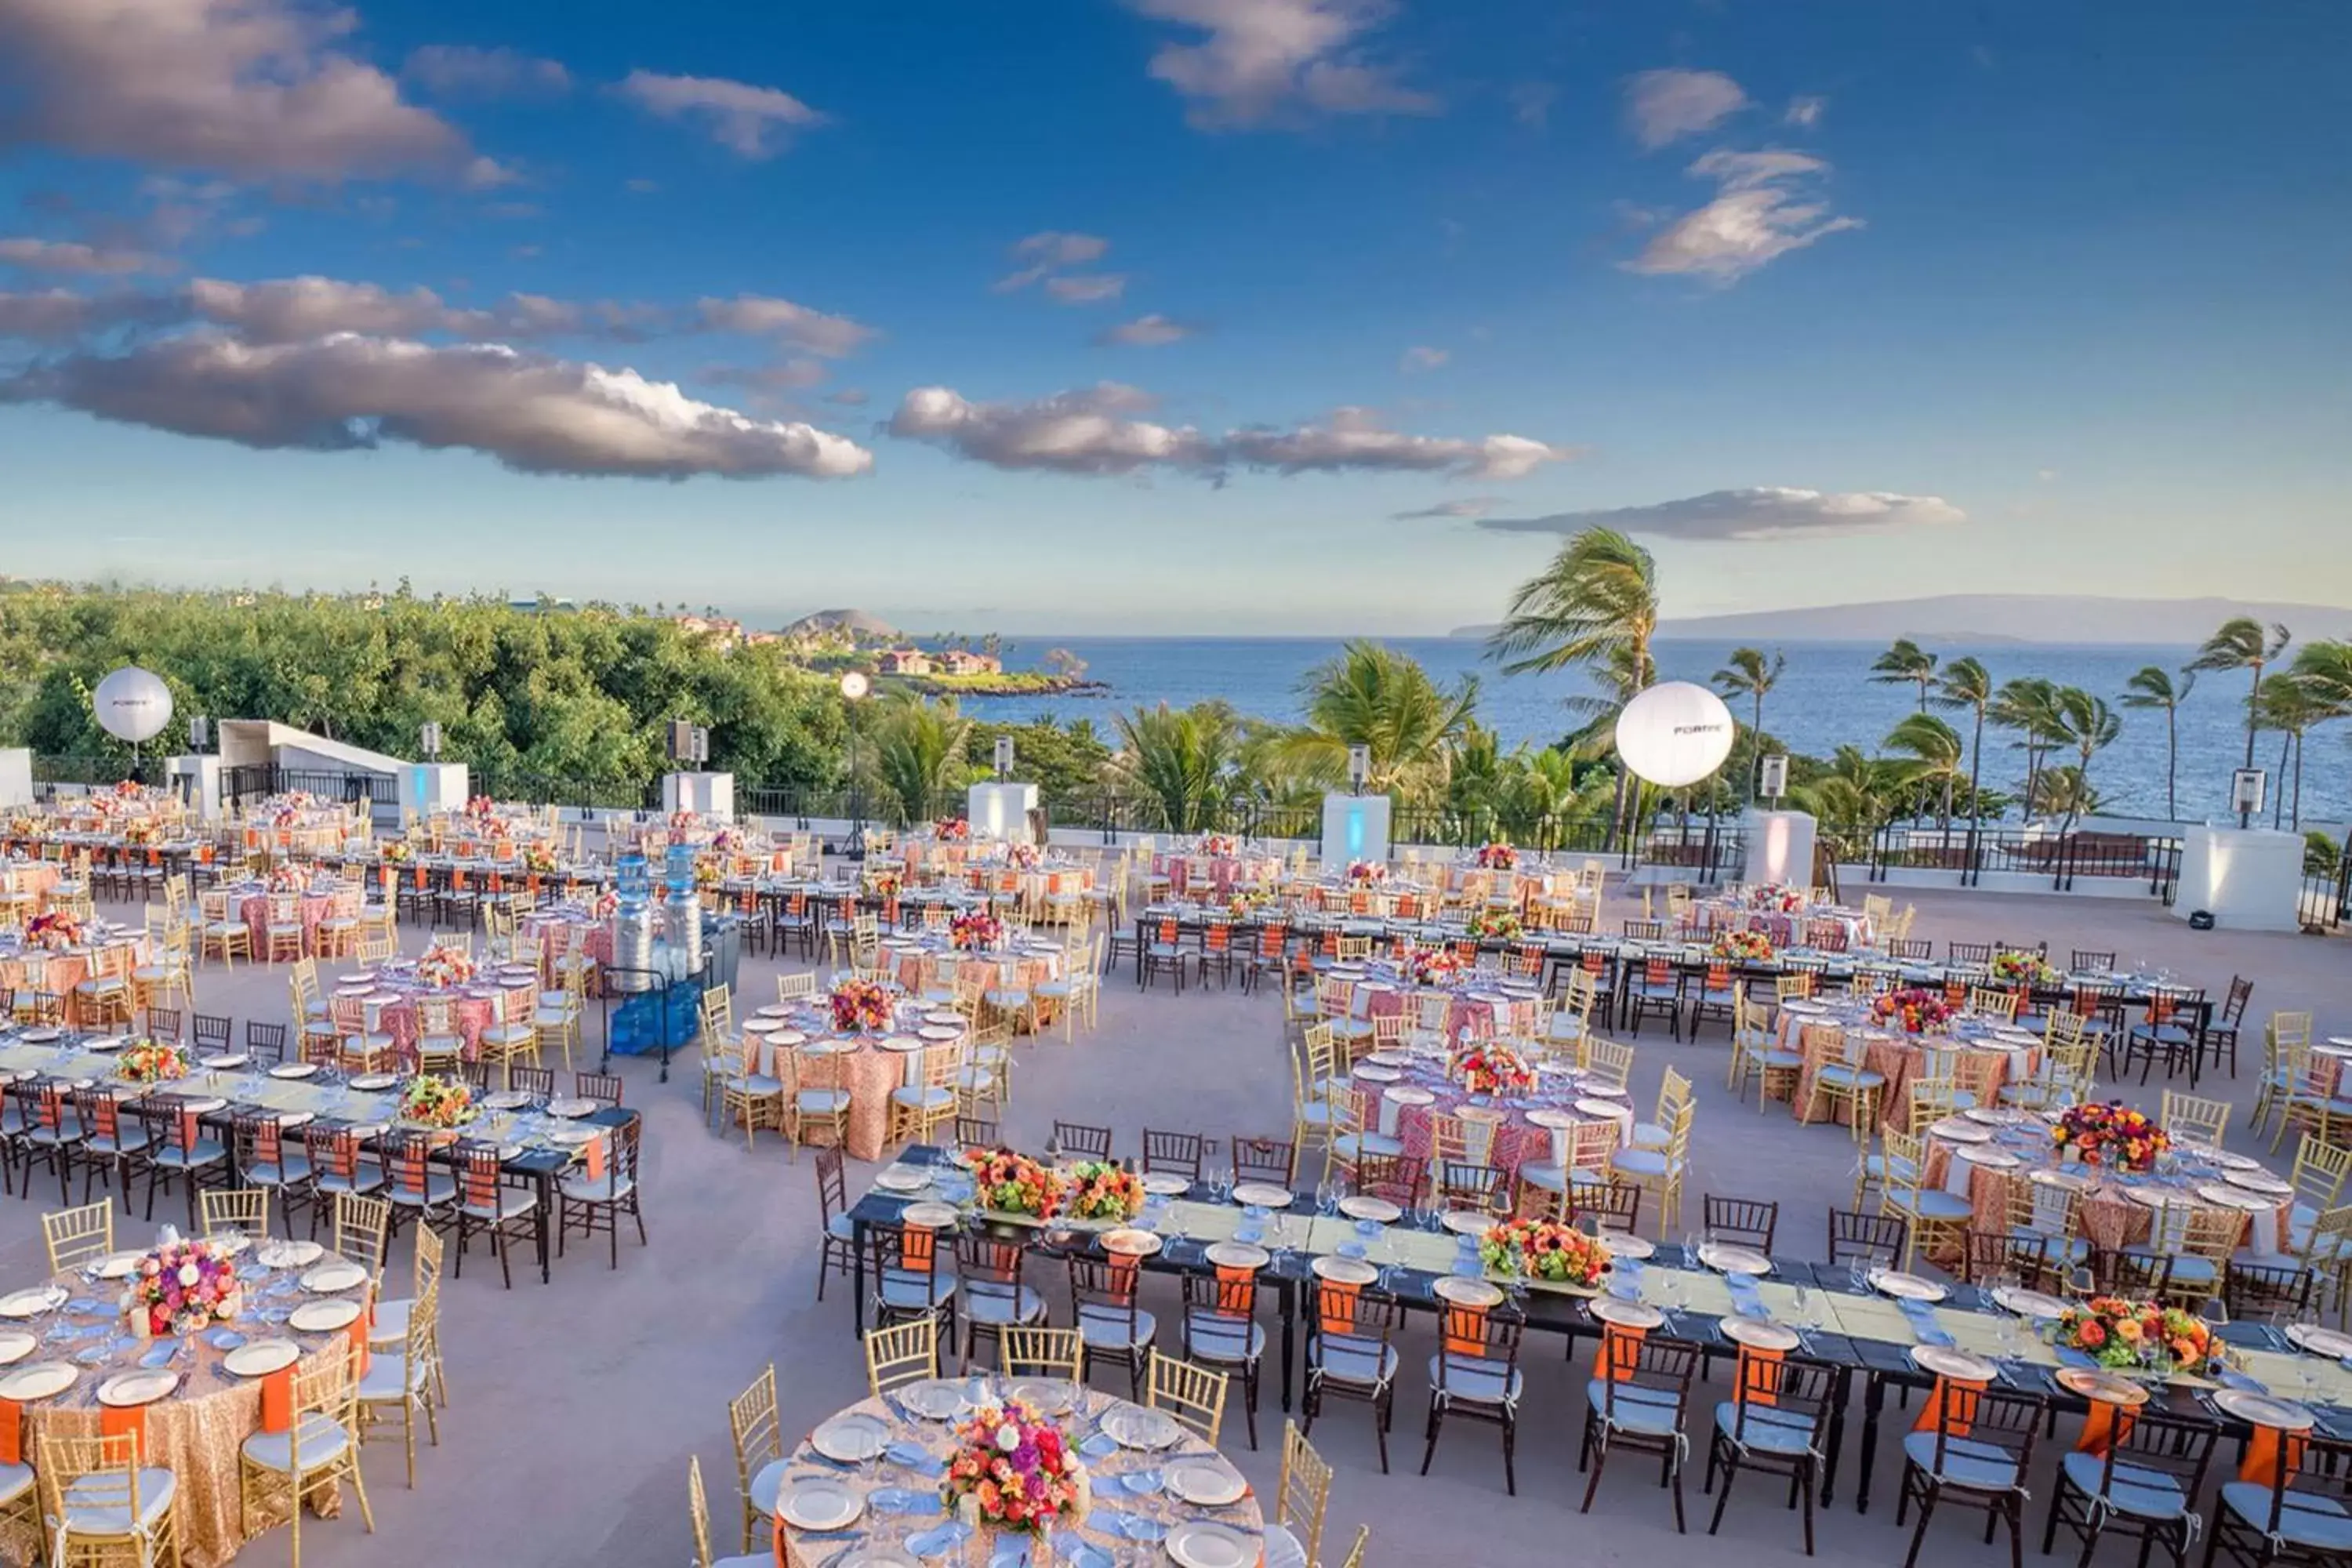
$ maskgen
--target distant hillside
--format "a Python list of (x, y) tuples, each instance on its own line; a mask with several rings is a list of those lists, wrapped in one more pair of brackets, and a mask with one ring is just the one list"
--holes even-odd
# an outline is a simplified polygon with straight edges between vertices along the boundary
[[(2032, 642), (2037, 643), (2195, 645), (2231, 616), (2246, 616), (2286, 625), (2298, 641), (2352, 637), (2352, 609), (2312, 605), (2243, 602), (2219, 598), (2144, 599), (2081, 595), (1957, 595), (1914, 599), (1791, 608), (1661, 621), (1658, 637), (1714, 641), (1753, 640), (1885, 642), (1902, 637), (1943, 643)], [(1462, 627), (1453, 636), (1484, 637), (1492, 627)]]
[(901, 636), (898, 629), (877, 617), (859, 610), (844, 608), (822, 610), (800, 618), (782, 628), (786, 635), (848, 632), (857, 636), (877, 639), (896, 639)]

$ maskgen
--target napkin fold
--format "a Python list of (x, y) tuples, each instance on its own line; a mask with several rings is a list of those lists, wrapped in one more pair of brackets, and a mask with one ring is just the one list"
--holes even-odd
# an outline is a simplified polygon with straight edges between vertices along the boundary
[(1933, 1303), (1906, 1300), (1897, 1302), (1898, 1310), (1913, 1331), (1919, 1343), (1932, 1346), (1951, 1347), (1956, 1343), (1953, 1336), (1937, 1324)]
[(926, 1476), (940, 1476), (947, 1469), (947, 1461), (931, 1454), (919, 1444), (902, 1440), (890, 1443), (886, 1450), (887, 1457), (894, 1463)]
[(1734, 1311), (1742, 1316), (1760, 1318), (1769, 1316), (1763, 1305), (1755, 1278), (1749, 1275), (1734, 1273), (1725, 1277), (1727, 1290)]

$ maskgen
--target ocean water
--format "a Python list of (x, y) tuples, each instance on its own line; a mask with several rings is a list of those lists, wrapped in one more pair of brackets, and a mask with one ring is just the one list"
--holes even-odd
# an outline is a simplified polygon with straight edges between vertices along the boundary
[[(1108, 734), (1117, 711), (1163, 701), (1178, 707), (1219, 697), (1244, 713), (1284, 721), (1299, 718), (1301, 680), (1343, 646), (1339, 638), (1122, 638), (1025, 636), (1004, 641), (1007, 668), (1034, 668), (1049, 648), (1066, 647), (1087, 662), (1087, 676), (1111, 687), (1102, 695), (968, 699), (966, 710), (991, 720), (1088, 719)], [(2162, 816), (2165, 810), (2166, 725), (2163, 712), (2122, 710), (2118, 699), (2130, 674), (2151, 663), (2177, 671), (2193, 653), (2188, 647), (2011, 644), (1936, 647), (1939, 658), (1976, 656), (1998, 681), (2033, 675), (2103, 695), (2120, 712), (2122, 734), (2093, 760), (2090, 779), (2112, 813)], [(1798, 752), (1823, 757), (1843, 743), (1876, 752), (1888, 731), (1916, 706), (1916, 687), (1874, 683), (1868, 670), (1881, 647), (1850, 643), (1778, 644), (1789, 661), (1778, 686), (1766, 699), (1765, 729)], [(1447, 684), (1468, 675), (1478, 681), (1477, 718), (1511, 743), (1549, 744), (1575, 726), (1562, 700), (1591, 689), (1580, 674), (1506, 677), (1484, 657), (1484, 644), (1469, 638), (1387, 638)], [(2243, 761), (2244, 671), (2203, 674), (2179, 713), (2179, 816), (2193, 821), (2226, 813), (2231, 772)], [(2321, 729), (2307, 737), (2301, 811), (2305, 825), (2339, 824), (2352, 816), (2352, 769), (2347, 769), (2347, 731)], [(1654, 647), (1663, 678), (1707, 682), (1734, 644), (1664, 639)], [(2021, 789), (2025, 761), (2006, 732), (1988, 728), (1983, 774), (1990, 784)], [(2272, 771), (2273, 797), (2285, 781), (2278, 773), (2280, 736), (2259, 737), (2255, 763)], [(1970, 715), (1946, 711), (1942, 715), (1968, 738)], [(1735, 703), (1743, 723), (1750, 710)]]

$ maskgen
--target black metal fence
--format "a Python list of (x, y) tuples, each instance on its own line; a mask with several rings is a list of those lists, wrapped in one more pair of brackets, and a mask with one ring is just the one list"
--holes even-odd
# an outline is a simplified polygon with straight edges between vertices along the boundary
[(2182, 842), (2178, 837), (1996, 827), (1830, 825), (1818, 828), (1821, 843), (1832, 848), (1840, 865), (1865, 867), (1867, 880), (1885, 882), (1895, 869), (1953, 872), (1960, 886), (1980, 886), (1986, 872), (2047, 878), (2053, 890), (2071, 890), (2085, 879), (2127, 879), (2145, 882), (2149, 894), (2169, 903), (2178, 886)]

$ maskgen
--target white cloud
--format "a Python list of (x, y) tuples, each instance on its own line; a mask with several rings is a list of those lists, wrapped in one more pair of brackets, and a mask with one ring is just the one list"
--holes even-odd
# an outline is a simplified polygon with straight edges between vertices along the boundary
[(404, 173), (438, 173), (482, 184), (500, 174), (499, 164), (472, 155), (463, 134), (439, 116), (403, 100), (394, 79), (334, 47), (357, 23), (353, 12), (281, 0), (0, 0), (0, 100), (14, 82), (14, 110), (0, 126), (0, 143), (45, 144), (84, 155), (124, 158), (166, 168), (202, 168), (242, 176), (332, 179)]
[(1507, 93), (1515, 122), (1527, 129), (1540, 130), (1548, 124), (1549, 110), (1559, 94), (1559, 89), (1551, 83), (1528, 82), (1513, 85)]
[(300, 343), (257, 346), (207, 331), (150, 341), (120, 354), (81, 353), (41, 363), (0, 383), (0, 400), (55, 404), (107, 419), (258, 447), (336, 451), (370, 448), (386, 442), (481, 451), (510, 468), (529, 473), (682, 479), (698, 475), (845, 477), (867, 471), (873, 454), (845, 438), (798, 423), (766, 422), (688, 397), (674, 384), (497, 345), (439, 346), (344, 332)]
[(174, 269), (173, 262), (140, 250), (24, 237), (0, 238), (0, 262), (32, 270), (95, 276), (118, 276), (143, 272), (167, 272)]
[(1474, 497), (1437, 503), (1427, 507), (1399, 511), (1391, 514), (1393, 521), (1448, 520), (1476, 519), (1485, 517), (1502, 502), (1499, 497)]
[(843, 388), (826, 395), (826, 402), (845, 406), (863, 406), (870, 401), (870, 395), (863, 388)]
[(568, 90), (572, 80), (568, 69), (557, 61), (523, 55), (510, 48), (433, 45), (414, 49), (404, 65), (403, 75), (432, 93), (457, 96), (487, 96), (557, 93)]
[(1450, 351), (1438, 347), (1416, 345), (1407, 349), (1400, 360), (1400, 372), (1410, 374), (1430, 371), (1443, 366), (1450, 360)]
[(1152, 313), (1104, 330), (1094, 340), (1097, 346), (1130, 346), (1153, 347), (1169, 345), (1196, 334), (1199, 328), (1158, 313)]
[(1963, 510), (1940, 498), (1888, 492), (1831, 492), (1783, 487), (1752, 487), (1724, 490), (1643, 506), (1577, 511), (1528, 518), (1484, 520), (1478, 526), (1497, 531), (1571, 534), (1594, 527), (1607, 527), (1631, 532), (1700, 541), (1762, 540), (1791, 535), (1885, 531), (1904, 527), (1955, 524), (1967, 521)]
[(1727, 75), (1713, 71), (1664, 68), (1636, 73), (1626, 84), (1626, 117), (1633, 132), (1643, 147), (1655, 150), (1683, 136), (1706, 132), (1748, 104), (1748, 100), (1738, 83)]
[(1496, 479), (1519, 479), (1541, 464), (1571, 457), (1570, 450), (1507, 434), (1466, 440), (1410, 436), (1384, 429), (1365, 409), (1338, 409), (1327, 424), (1286, 429), (1244, 428), (1212, 437), (1193, 427), (1171, 426), (1135, 417), (1155, 406), (1151, 396), (1129, 385), (1107, 383), (1028, 403), (973, 403), (947, 387), (922, 387), (908, 393), (887, 427), (894, 436), (938, 444), (963, 457), (1009, 469), (1040, 468), (1083, 475), (1116, 475), (1158, 467), (1213, 479), (1240, 466), (1291, 474), (1313, 471), (1435, 471)]
[(1123, 293), (1127, 279), (1123, 274), (1074, 274), (1049, 278), (1045, 280), (1045, 290), (1059, 302), (1073, 305), (1096, 303), (1118, 298)]
[(306, 276), (249, 283), (205, 279), (193, 279), (182, 295), (184, 314), (235, 329), (245, 341), (262, 343), (289, 342), (340, 332), (401, 338), (444, 334), (474, 341), (524, 340), (578, 335), (626, 340), (648, 336), (669, 326), (666, 314), (651, 307), (604, 300), (582, 304), (532, 293), (509, 293), (490, 308), (457, 307), (425, 287), (396, 292), (373, 284)]
[(1353, 47), (1361, 36), (1382, 25), (1395, 10), (1391, 0), (1126, 0), (1139, 15), (1198, 30), (1207, 36), (1196, 42), (1163, 44), (1151, 57), (1149, 72), (1188, 100), (1187, 121), (1204, 131), (1242, 128), (1312, 114), (1429, 114), (1441, 107), (1433, 96), (1400, 86), (1391, 68), (1367, 59)]
[(1009, 248), (1009, 257), (1019, 265), (992, 286), (999, 292), (1019, 290), (1067, 268), (1090, 264), (1103, 258), (1110, 246), (1103, 237), (1066, 231), (1045, 231), (1026, 236)]
[(1832, 215), (1826, 203), (1804, 192), (1816, 176), (1827, 174), (1831, 165), (1805, 154), (1776, 151), (1741, 153), (1718, 150), (1704, 155), (1688, 167), (1690, 174), (1717, 180), (1719, 193), (1715, 200), (1672, 221), (1654, 236), (1637, 257), (1622, 264), (1630, 271), (1650, 274), (1694, 274), (1727, 285), (1790, 251), (1806, 247), (1831, 233), (1864, 226), (1862, 219)]
[(827, 117), (786, 91), (724, 79), (667, 75), (635, 69), (620, 83), (621, 93), (649, 112), (662, 118), (683, 120), (703, 124), (717, 142), (746, 158), (770, 157), (783, 150), (793, 131), (826, 124)]
[(15, 339), (46, 342), (70, 342), (125, 322), (168, 320), (173, 311), (167, 302), (137, 292), (92, 297), (60, 289), (26, 292), (0, 292), (0, 340)]
[(698, 320), (707, 328), (780, 340), (823, 357), (840, 357), (852, 353), (877, 334), (876, 330), (845, 316), (828, 314), (782, 298), (740, 295), (730, 300), (706, 297), (698, 303)]
[(1815, 95), (1798, 95), (1791, 99), (1783, 116), (1784, 122), (1790, 125), (1803, 128), (1812, 127), (1819, 121), (1826, 108), (1827, 99)]

